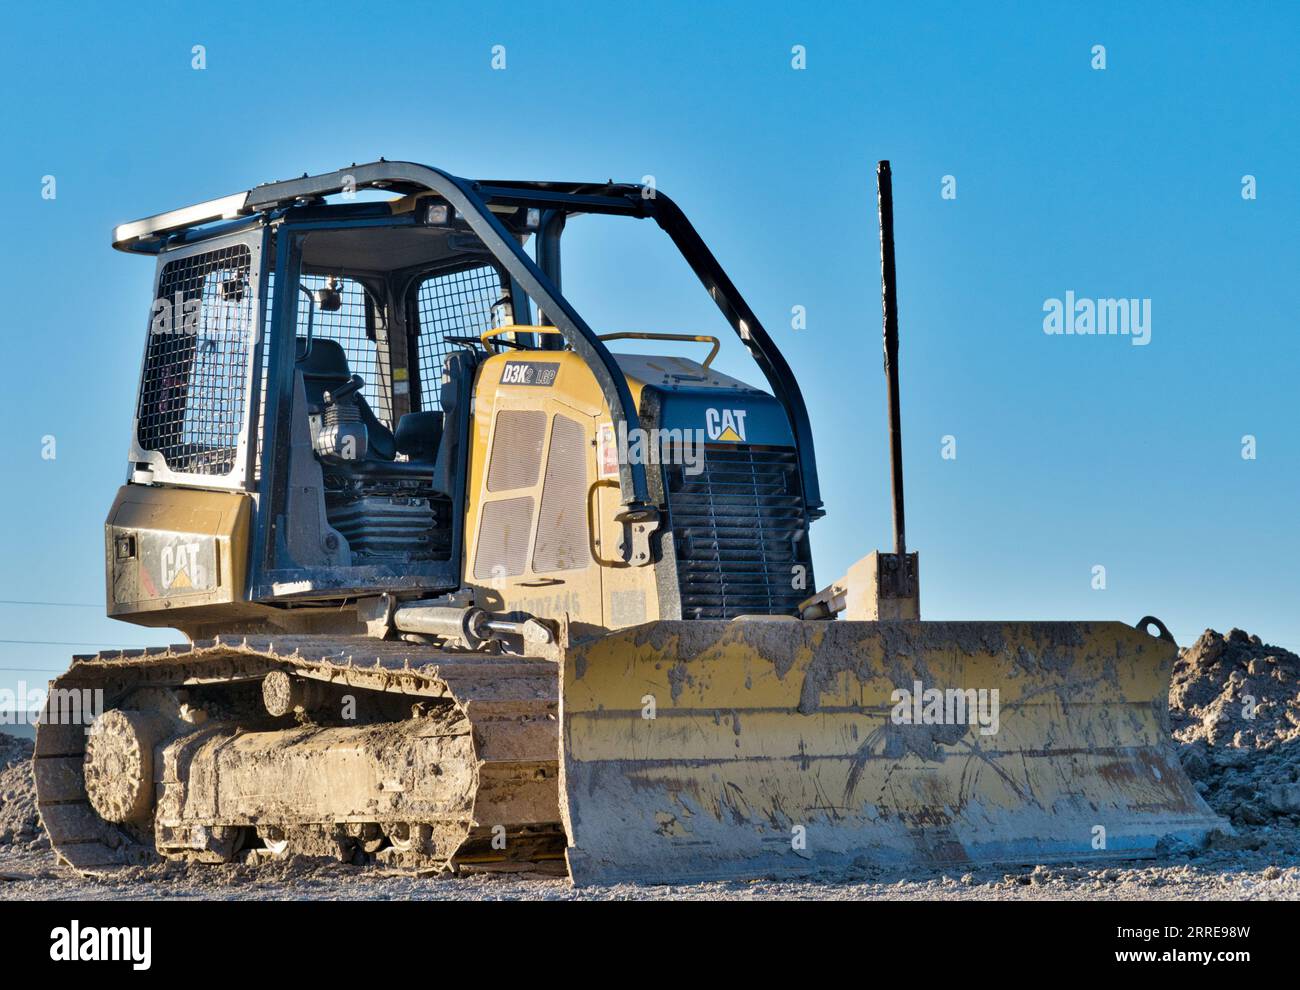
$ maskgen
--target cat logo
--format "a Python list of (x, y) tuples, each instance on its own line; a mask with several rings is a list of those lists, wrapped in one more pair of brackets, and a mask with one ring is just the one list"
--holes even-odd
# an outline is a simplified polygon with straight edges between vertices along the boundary
[(206, 576), (198, 558), (200, 547), (198, 543), (184, 543), (163, 548), (160, 561), (161, 576), (164, 587), (170, 591), (181, 590), (205, 586)]
[(740, 409), (719, 409), (709, 408), (706, 412), (706, 431), (710, 440), (726, 442), (741, 443), (746, 441), (745, 420), (748, 410)]

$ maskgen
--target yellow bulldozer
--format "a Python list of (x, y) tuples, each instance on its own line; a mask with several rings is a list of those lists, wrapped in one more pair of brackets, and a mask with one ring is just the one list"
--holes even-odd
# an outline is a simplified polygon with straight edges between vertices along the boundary
[[(1166, 697), (1176, 646), (1161, 622), (921, 622), (918, 560), (905, 543), (890, 172), (878, 166), (895, 543), (823, 586), (814, 582), (808, 527), (823, 514), (809, 420), (796, 376), (681, 209), (661, 191), (632, 184), (468, 180), (422, 164), (382, 161), (276, 183), (116, 227), (114, 248), (157, 258), (127, 470), (105, 524), (107, 614), (136, 625), (181, 629), (185, 645), (79, 656), (53, 685), (34, 757), (40, 814), (59, 857), (86, 872), (163, 859), (210, 862), (315, 854), (423, 871), (564, 868), (575, 883), (799, 875), (873, 865), (929, 866), (1140, 856), (1222, 827), (1181, 772), (1168, 732)], [(567, 221), (581, 214), (651, 220), (670, 237), (764, 376), (761, 389), (712, 368), (719, 339), (698, 333), (594, 332), (561, 292), (560, 246)], [(662, 342), (661, 355), (611, 352), (626, 337)], [(67, 698), (95, 717), (66, 718)]]

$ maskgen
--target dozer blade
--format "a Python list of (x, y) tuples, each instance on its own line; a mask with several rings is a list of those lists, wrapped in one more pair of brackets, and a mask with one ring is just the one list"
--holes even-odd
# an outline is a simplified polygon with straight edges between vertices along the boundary
[(569, 647), (563, 668), (561, 804), (570, 844), (567, 857), (573, 882), (670, 881), (806, 874), (861, 866), (1020, 863), (1150, 855), (1165, 837), (1194, 842), (1214, 828), (1229, 829), (1198, 796), (1179, 765), (1168, 730), (1167, 695), (1176, 646), (1123, 623), (981, 623), (735, 620), (653, 622)]

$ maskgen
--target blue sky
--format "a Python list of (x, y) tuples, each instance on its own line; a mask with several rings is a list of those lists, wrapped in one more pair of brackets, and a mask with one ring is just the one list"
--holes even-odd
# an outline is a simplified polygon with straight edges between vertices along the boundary
[[(382, 10), (320, 1), (291, 11), (260, 4), (129, 6), (55, 4), (10, 10), (0, 48), (5, 144), (0, 177), (11, 233), (0, 245), (3, 332), (10, 359), (0, 436), (6, 545), (0, 600), (102, 602), (102, 521), (123, 472), (153, 265), (109, 249), (111, 225), (266, 181), (383, 157), (418, 160), (476, 177), (642, 180), (648, 174), (685, 209), (795, 367), (810, 405), (828, 514), (812, 534), (819, 582), (890, 539), (873, 163), (891, 158), (895, 180), (909, 542), (921, 552), (923, 613), (930, 618), (1163, 618), (1185, 644), (1206, 627), (1239, 627), (1300, 650), (1297, 404), (1300, 126), (1299, 15), (1294, 4), (860, 5), (817, 11), (786, 3), (660, 3), (614, 15), (601, 6), (385, 4)], [(646, 226), (585, 218), (569, 227), (565, 289), (596, 328), (718, 332), (726, 327), (663, 236)], [(0, 605), (0, 639), (144, 645), (179, 638), (106, 620), (98, 608)], [(1044, 335), (1042, 305), (1065, 295), (1151, 299), (1151, 340)], [(0, 643), (0, 667), (60, 668), (76, 647)], [(724, 370), (759, 381), (733, 338), (719, 361)], [(0, 688), (44, 675), (0, 669)], [(190, 68), (194, 44), (206, 46), (207, 69)], [(807, 307), (807, 329), (790, 328), (794, 305)], [(1241, 458), (1243, 435), (1257, 437), (1257, 459)], [(57, 199), (42, 199), (42, 176), (56, 176)], [(505, 45), (506, 70), (492, 70), (492, 46)], [(957, 459), (940, 458), (943, 436), (956, 437)], [(806, 46), (806, 69), (791, 68), (792, 46)], [(955, 176), (957, 199), (940, 197), (943, 176)], [(56, 437), (57, 459), (41, 458), (43, 436)], [(1245, 174), (1256, 176), (1257, 199), (1240, 195)], [(1091, 587), (1096, 564), (1106, 567), (1106, 590)], [(1105, 70), (1090, 67), (1097, 44), (1106, 46)]]

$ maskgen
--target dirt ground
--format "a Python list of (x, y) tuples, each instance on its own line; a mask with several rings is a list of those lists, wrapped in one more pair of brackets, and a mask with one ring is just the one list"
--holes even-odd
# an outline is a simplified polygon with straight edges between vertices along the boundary
[(1171, 719), (1183, 765), (1210, 806), (1231, 820), (1237, 835), (1215, 834), (1204, 848), (1169, 848), (1153, 861), (988, 867), (934, 872), (875, 870), (833, 877), (659, 886), (618, 885), (574, 890), (563, 877), (527, 874), (419, 878), (375, 868), (298, 859), (264, 864), (191, 867), (175, 863), (127, 870), (104, 878), (87, 878), (57, 864), (36, 818), (29, 768), (30, 742), (0, 735), (0, 900), (112, 900), (117, 899), (304, 900), (652, 900), (656, 899), (921, 900), (1300, 900), (1300, 658), (1236, 629), (1224, 636), (1209, 630), (1178, 659), (1170, 697)]
[(564, 878), (535, 875), (446, 877), (423, 878), (386, 874), (374, 868), (303, 861), (247, 866), (187, 867), (177, 864), (125, 871), (108, 879), (88, 879), (56, 865), (50, 851), (0, 853), (0, 900), (204, 899), (209, 900), (661, 900), (729, 899), (836, 900), (1295, 900), (1300, 899), (1300, 833), (1294, 830), (1260, 830), (1247, 841), (1261, 843), (1258, 849), (1219, 848), (1151, 862), (1041, 867), (1011, 871), (1004, 867), (921, 875), (880, 872), (846, 877), (783, 881), (772, 880), (663, 886), (618, 885), (574, 890)]

